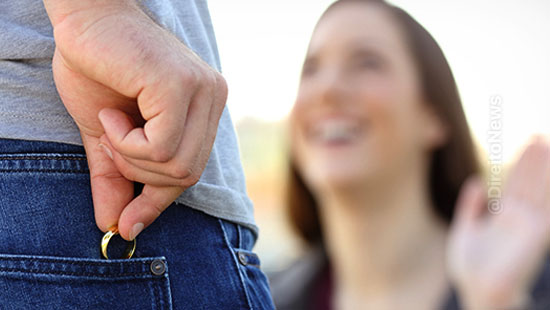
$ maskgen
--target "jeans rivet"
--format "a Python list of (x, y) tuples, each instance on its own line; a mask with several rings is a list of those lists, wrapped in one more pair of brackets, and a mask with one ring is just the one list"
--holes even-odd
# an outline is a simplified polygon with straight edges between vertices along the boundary
[(150, 266), (150, 269), (153, 274), (159, 276), (157, 275), (161, 275), (165, 272), (166, 268), (166, 267), (163, 261), (159, 259), (154, 259), (156, 260), (153, 260)]
[(238, 258), (240, 262), (240, 263), (246, 266), (248, 263), (248, 261), (246, 255), (242, 253), (240, 253), (238, 254)]

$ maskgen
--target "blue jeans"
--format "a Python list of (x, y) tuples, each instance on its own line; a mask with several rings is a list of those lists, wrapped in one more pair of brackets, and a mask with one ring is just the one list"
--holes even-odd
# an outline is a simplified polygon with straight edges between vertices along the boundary
[[(87, 164), (84, 149), (79, 146), (47, 142), (0, 139), (0, 309), (186, 309), (274, 309), (266, 277), (260, 269), (260, 262), (257, 255), (251, 251), (257, 237), (248, 228), (210, 216), (185, 206), (173, 204), (150, 226), (138, 236), (135, 254), (131, 259), (102, 259), (99, 246), (103, 234), (95, 224)], [(124, 247), (124, 242), (118, 237), (118, 241), (110, 243), (109, 248)]]

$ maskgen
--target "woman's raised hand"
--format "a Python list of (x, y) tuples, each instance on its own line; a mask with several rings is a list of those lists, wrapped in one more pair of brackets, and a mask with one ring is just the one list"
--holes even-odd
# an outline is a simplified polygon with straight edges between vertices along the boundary
[[(550, 144), (542, 138), (537, 138), (527, 148), (508, 176), (500, 199), (488, 201), (492, 207), (488, 208), (487, 189), (479, 179), (471, 179), (465, 185), (460, 196), (451, 230), (448, 249), (448, 265), (453, 284), (457, 288), (462, 304), (468, 309), (528, 309), (530, 290), (549, 252), (550, 246)], [(488, 209), (500, 211), (490, 213)]]

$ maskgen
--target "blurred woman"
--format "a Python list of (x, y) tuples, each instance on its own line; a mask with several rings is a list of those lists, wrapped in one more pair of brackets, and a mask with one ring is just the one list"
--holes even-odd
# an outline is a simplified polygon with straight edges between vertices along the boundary
[(428, 32), (404, 11), (382, 1), (366, 0), (341, 0), (334, 3), (324, 14), (315, 29), (304, 64), (298, 96), (291, 117), (291, 170), (288, 191), (289, 214), (293, 225), (310, 247), (310, 251), (287, 271), (271, 277), (272, 290), (278, 309), (530, 309), (550, 307), (550, 265), (545, 264), (550, 242), (550, 151), (549, 144), (539, 139), (530, 145), (512, 171), (497, 207), (487, 213), (486, 192), (477, 176), (481, 171), (453, 76), (442, 51)]

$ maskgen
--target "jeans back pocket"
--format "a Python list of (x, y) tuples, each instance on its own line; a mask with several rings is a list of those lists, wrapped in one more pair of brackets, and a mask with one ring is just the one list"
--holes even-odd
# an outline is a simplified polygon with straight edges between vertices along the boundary
[(42, 309), (46, 310), (77, 309), (146, 309), (159, 310), (172, 309), (167, 263), (165, 257), (140, 258), (107, 260), (97, 259), (45, 256), (0, 254), (0, 308), (5, 310)]

